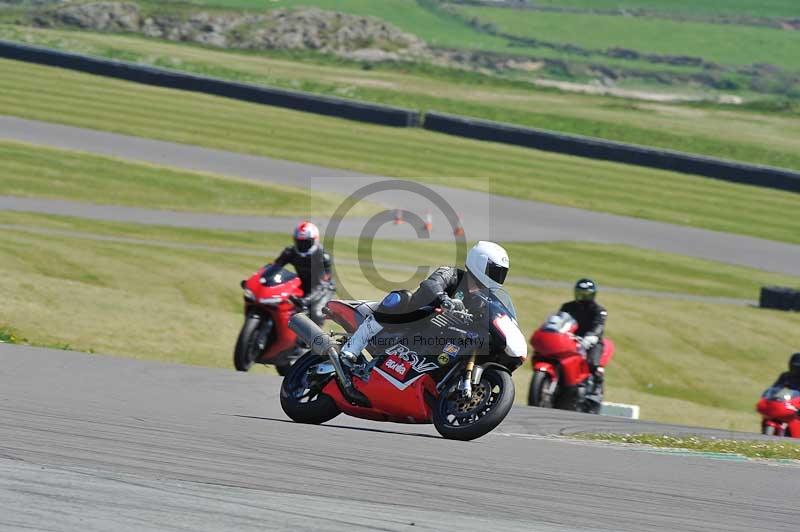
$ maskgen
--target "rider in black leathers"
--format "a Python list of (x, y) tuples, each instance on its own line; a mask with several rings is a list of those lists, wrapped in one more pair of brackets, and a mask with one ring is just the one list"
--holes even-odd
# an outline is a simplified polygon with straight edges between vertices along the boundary
[(332, 277), (331, 257), (323, 248), (319, 240), (319, 231), (315, 225), (309, 222), (301, 222), (294, 231), (294, 246), (287, 246), (273, 264), (282, 267), (288, 264), (292, 265), (301, 281), (304, 295), (299, 301), (308, 311), (308, 315), (316, 324), (321, 326), (325, 320), (322, 310), (334, 293)]
[(506, 251), (500, 246), (491, 242), (479, 241), (467, 254), (466, 269), (444, 266), (438, 268), (424, 280), (413, 294), (406, 290), (393, 291), (386, 296), (371, 317), (367, 318), (344, 346), (340, 355), (345, 361), (354, 362), (369, 340), (386, 325), (394, 323), (407, 323), (414, 318), (418, 309), (427, 306), (438, 306), (450, 310), (462, 310), (469, 307), (474, 293), (486, 288), (493, 289), (502, 287), (508, 271), (509, 261)]
[(788, 388), (800, 391), (800, 351), (792, 355), (789, 360), (789, 371), (782, 373), (772, 386), (775, 387)]
[(603, 368), (599, 366), (603, 350), (603, 337), (607, 315), (606, 309), (595, 301), (597, 290), (596, 284), (591, 279), (580, 279), (575, 286), (575, 299), (562, 305), (560, 311), (569, 313), (578, 323), (578, 329), (576, 335), (582, 337), (581, 342), (587, 353), (587, 360), (595, 376), (597, 384), (602, 384), (604, 376)]

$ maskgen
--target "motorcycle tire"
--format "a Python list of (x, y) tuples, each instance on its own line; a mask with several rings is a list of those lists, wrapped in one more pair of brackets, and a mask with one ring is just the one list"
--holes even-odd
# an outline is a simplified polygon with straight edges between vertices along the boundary
[(528, 406), (535, 406), (545, 408), (554, 408), (554, 394), (547, 398), (543, 397), (544, 391), (551, 386), (552, 379), (550, 375), (543, 371), (537, 371), (534, 374), (530, 384), (528, 402)]
[[(506, 371), (496, 367), (490, 366), (484, 370), (479, 384), (473, 387), (473, 397), (467, 401), (481, 401), (476, 406), (462, 404), (465, 400), (453, 396), (458, 393), (455, 389), (455, 382), (443, 391), (436, 403), (433, 412), (433, 423), (436, 429), (444, 438), (465, 441), (476, 439), (488, 433), (498, 426), (505, 418), (513, 405), (515, 393), (514, 384), (510, 374)], [(478, 415), (477, 419), (464, 424), (454, 424), (458, 419), (457, 414), (454, 410), (463, 409), (464, 405), (471, 408), (460, 411), (461, 417)]]
[[(261, 351), (256, 344), (262, 326), (271, 328), (273, 322), (264, 319), (259, 316), (249, 316), (246, 320), (237, 339), (233, 357), (234, 366), (236, 370), (244, 372), (248, 371), (261, 355)], [(268, 330), (263, 334), (269, 335), (270, 331)]]
[(292, 366), (292, 361), (284, 363), (274, 365), (279, 376), (285, 377), (288, 373), (290, 370)]
[[(309, 388), (307, 375), (310, 367), (328, 360), (324, 357), (309, 352), (298, 359), (291, 367), (282, 382), (280, 393), (280, 403), (283, 410), (289, 418), (298, 423), (313, 424), (322, 424), (342, 413), (332, 398), (318, 390)], [(298, 391), (304, 394), (298, 397)], [(305, 403), (303, 399), (309, 399)]]
[(764, 425), (762, 428), (762, 434), (764, 435), (771, 436), (775, 436), (776, 432), (775, 427), (770, 425)]

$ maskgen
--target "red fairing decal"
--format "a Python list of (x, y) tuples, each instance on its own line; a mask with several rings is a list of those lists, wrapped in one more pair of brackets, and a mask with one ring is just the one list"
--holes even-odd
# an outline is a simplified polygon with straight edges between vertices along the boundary
[(409, 375), (412, 367), (411, 362), (402, 359), (396, 355), (392, 355), (383, 362), (380, 367), (390, 375), (403, 383)]

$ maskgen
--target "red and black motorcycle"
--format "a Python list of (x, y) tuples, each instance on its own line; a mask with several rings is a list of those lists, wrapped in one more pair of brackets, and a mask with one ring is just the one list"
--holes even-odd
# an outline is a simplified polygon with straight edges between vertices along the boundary
[(432, 423), (440, 434), (448, 439), (471, 440), (490, 432), (506, 417), (514, 402), (514, 386), (510, 373), (522, 364), (528, 352), (525, 338), (517, 326), (513, 306), (504, 291), (495, 291), (469, 296), (478, 299), (479, 304), (470, 305), (470, 311), (427, 307), (415, 311), (415, 318), (404, 324), (388, 325), (371, 339), (366, 349), (370, 358), (361, 353), (358, 364), (344, 366), (338, 354), (342, 346), (365, 319), (374, 320), (372, 315), (379, 303), (362, 301), (331, 301), (327, 307), (329, 317), (343, 327), (346, 333), (341, 335), (325, 334), (305, 316), (296, 315), (289, 324), (311, 347), (312, 351), (300, 358), (285, 377), (281, 390), (281, 404), (285, 413), (296, 422), (320, 424), (328, 421), (342, 412), (358, 418), (403, 423)]
[(300, 279), (295, 274), (278, 266), (268, 265), (255, 272), (250, 278), (241, 282), (243, 292), (245, 321), (237, 339), (233, 358), (235, 368), (239, 371), (248, 371), (254, 363), (275, 365), (279, 375), (285, 375), (292, 363), (307, 350), (298, 349), (296, 335), (288, 326), (290, 318), (301, 309), (296, 301), (303, 295)]
[[(531, 342), (534, 352), (532, 360), (533, 374), (529, 392), (528, 405), (533, 406), (570, 410), (591, 413), (599, 413), (602, 404), (603, 394), (602, 386), (597, 386), (586, 357), (586, 352), (580, 342), (581, 338), (575, 335), (579, 325), (573, 317), (564, 312), (550, 316), (532, 335)], [(605, 367), (613, 356), (615, 345), (606, 337), (603, 341), (603, 351), (600, 361), (600, 366)]]
[(800, 438), (800, 391), (782, 387), (771, 387), (765, 391), (756, 406), (757, 411), (762, 415), (762, 433), (766, 435), (782, 436), (796, 438)]

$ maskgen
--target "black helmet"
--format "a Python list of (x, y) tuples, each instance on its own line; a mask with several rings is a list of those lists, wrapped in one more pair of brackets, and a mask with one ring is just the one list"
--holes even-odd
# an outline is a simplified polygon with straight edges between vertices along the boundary
[(791, 373), (800, 374), (800, 352), (796, 352), (790, 357), (789, 362), (789, 370)]
[(594, 301), (597, 290), (597, 285), (590, 279), (584, 278), (577, 281), (574, 288), (575, 300), (581, 302), (585, 302)]

